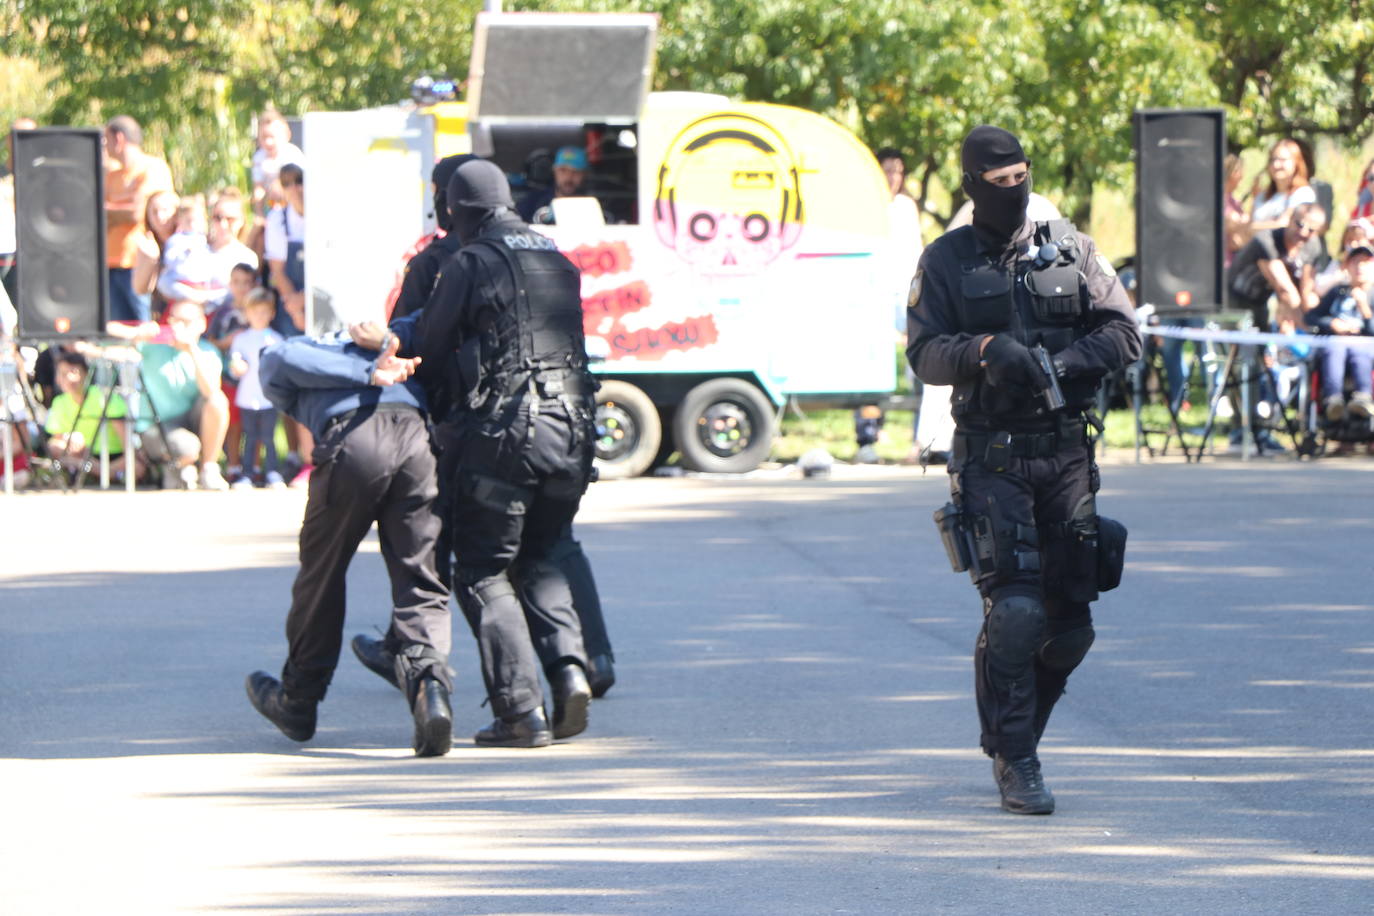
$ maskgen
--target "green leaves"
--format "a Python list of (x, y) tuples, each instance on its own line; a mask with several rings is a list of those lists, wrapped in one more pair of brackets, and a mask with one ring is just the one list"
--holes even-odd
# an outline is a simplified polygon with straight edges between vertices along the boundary
[[(1072, 215), (1083, 220), (1094, 187), (1121, 187), (1130, 182), (1131, 114), (1138, 107), (1225, 106), (1233, 143), (1252, 144), (1287, 133), (1332, 135), (1354, 144), (1374, 130), (1374, 22), (1353, 0), (1298, 0), (1258, 5), (1248, 0), (870, 0), (843, 5), (827, 0), (506, 0), (505, 9), (579, 12), (650, 11), (662, 16), (654, 88), (704, 91), (819, 110), (851, 128), (871, 147), (893, 145), (908, 152), (914, 190), (926, 209), (933, 185), (958, 189), (958, 145), (969, 128), (989, 121), (1019, 132), (1035, 160), (1038, 186), (1056, 190)], [(425, 72), (465, 78), (477, 0), (3, 0), (0, 51), (56, 74), (35, 115), (47, 122), (93, 123), (123, 111), (147, 125), (154, 147), (164, 143), (184, 187), (200, 188), (222, 181), (241, 181), (250, 115), (270, 101), (289, 114), (311, 109), (354, 109), (402, 100), (413, 77)]]

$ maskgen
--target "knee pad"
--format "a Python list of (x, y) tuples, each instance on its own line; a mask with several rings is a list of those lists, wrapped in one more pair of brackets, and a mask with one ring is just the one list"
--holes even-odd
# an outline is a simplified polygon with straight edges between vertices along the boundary
[(1043, 603), (1037, 595), (1021, 591), (998, 590), (990, 599), (991, 603), (985, 622), (988, 651), (1004, 665), (1018, 666), (1027, 663), (1043, 641), (1047, 617)]
[(1037, 655), (1041, 663), (1048, 669), (1067, 673), (1073, 671), (1082, 661), (1093, 644), (1095, 637), (1095, 629), (1089, 624), (1052, 635), (1042, 643), (1037, 651)]

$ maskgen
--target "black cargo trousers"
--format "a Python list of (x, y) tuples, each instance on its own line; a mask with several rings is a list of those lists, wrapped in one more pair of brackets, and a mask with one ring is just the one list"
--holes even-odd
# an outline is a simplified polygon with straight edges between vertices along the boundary
[(391, 585), (393, 605), (391, 622), (385, 642), (399, 657), (408, 686), (427, 672), (452, 689), (447, 662), (452, 637), (447, 588), (436, 573), (435, 548), (441, 522), (435, 510), (437, 491), (434, 457), (426, 423), (419, 410), (407, 405), (384, 403), (345, 414), (331, 422), (316, 446), (305, 515), (300, 536), (300, 567), (292, 591), (292, 605), (285, 624), (289, 650), (281, 681), (292, 699), (322, 700), (339, 660), (345, 617), (347, 569), (357, 549), (375, 521)]
[[(1085, 656), (1093, 640), (1090, 602), (1097, 598), (1096, 550), (1084, 549), (1076, 529), (1096, 519), (1095, 495), (1100, 481), (1090, 445), (1080, 431), (1075, 438), (1044, 434), (1039, 443), (1051, 446), (990, 462), (986, 456), (986, 438), (956, 433), (949, 469), (954, 500), (968, 519), (988, 525), (992, 555), (990, 565), (970, 572), (983, 599), (984, 620), (974, 652), (976, 698), (981, 727), (981, 745), (986, 754), (1014, 759), (1034, 752), (1069, 676)], [(1026, 608), (1038, 603), (1044, 614), (1012, 616), (991, 613), (998, 603)]]
[[(572, 602), (580, 624), (588, 657), (605, 656), (615, 659), (593, 570), (580, 542), (575, 537), (570, 519), (549, 554), (549, 559), (560, 567), (570, 590)], [(440, 490), (439, 511), (443, 524), (437, 548), (437, 565), (441, 580), (452, 587), (452, 519), (453, 493), (461, 452), (455, 430), (449, 427), (435, 430), (436, 443), (440, 448), (438, 477)], [(548, 606), (558, 600), (558, 584), (545, 579), (529, 583), (528, 598), (538, 606)], [(535, 637), (535, 649), (546, 669), (553, 666), (559, 661), (557, 639)], [(521, 568), (517, 562), (511, 574), (520, 579)], [(545, 589), (554, 589), (554, 594), (544, 595)]]
[(473, 429), (456, 434), (457, 464), (450, 486), (449, 535), (454, 553), (453, 590), (478, 644), (484, 680), (495, 715), (510, 721), (543, 704), (540, 669), (572, 661), (585, 668), (587, 657), (569, 578), (560, 559), (559, 544), (568, 534), (590, 479), (592, 441), (588, 423), (572, 417), (556, 402), (546, 402), (529, 420), (527, 435), (512, 437), (522, 445), (508, 460), (485, 460)]

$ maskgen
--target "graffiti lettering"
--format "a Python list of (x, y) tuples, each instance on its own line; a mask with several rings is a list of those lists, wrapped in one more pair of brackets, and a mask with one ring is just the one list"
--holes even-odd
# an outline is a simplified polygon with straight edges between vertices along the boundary
[(630, 331), (620, 328), (608, 337), (614, 357), (631, 357), (644, 360), (656, 360), (671, 352), (682, 351), (709, 346), (717, 342), (718, 333), (713, 317), (707, 315), (688, 319), (683, 323), (670, 322), (658, 328)]
[(593, 278), (627, 271), (633, 266), (633, 259), (628, 245), (624, 242), (613, 242), (593, 245), (584, 245), (564, 254), (587, 276)]
[(594, 333), (607, 317), (618, 322), (622, 316), (645, 309), (651, 302), (651, 293), (649, 287), (641, 280), (593, 295), (582, 300), (584, 315), (584, 329), (589, 333)]

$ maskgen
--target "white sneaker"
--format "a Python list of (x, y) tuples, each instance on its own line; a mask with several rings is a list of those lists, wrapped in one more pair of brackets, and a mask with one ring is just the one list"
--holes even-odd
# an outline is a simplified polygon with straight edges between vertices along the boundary
[(224, 491), (229, 489), (229, 485), (223, 476), (217, 463), (206, 463), (201, 469), (199, 481), (201, 489), (216, 491)]
[(198, 489), (198, 476), (194, 465), (188, 465), (180, 468), (177, 472), (178, 478), (180, 482), (180, 488), (190, 491)]

